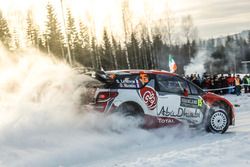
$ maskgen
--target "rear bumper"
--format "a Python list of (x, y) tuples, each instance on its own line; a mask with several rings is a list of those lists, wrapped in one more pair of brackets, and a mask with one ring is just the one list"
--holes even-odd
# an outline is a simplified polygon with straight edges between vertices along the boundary
[(117, 108), (113, 103), (113, 99), (112, 101), (104, 102), (102, 102), (91, 104), (94, 110), (100, 112), (112, 112)]
[(104, 103), (93, 103), (91, 104), (90, 104), (92, 108), (96, 111), (100, 112), (104, 112), (106, 107), (106, 104)]

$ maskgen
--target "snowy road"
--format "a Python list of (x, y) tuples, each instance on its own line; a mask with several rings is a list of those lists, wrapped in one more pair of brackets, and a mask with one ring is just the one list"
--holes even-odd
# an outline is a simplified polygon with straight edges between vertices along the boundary
[(126, 119), (115, 115), (104, 116), (95, 112), (85, 113), (86, 108), (82, 108), (80, 103), (82, 93), (87, 91), (80, 85), (88, 79), (74, 72), (71, 68), (64, 64), (60, 63), (56, 63), (42, 56), (32, 56), (37, 53), (21, 55), (14, 61), (3, 53), (1, 53), (0, 62), (5, 62), (0, 67), (0, 157), (0, 167), (89, 167), (169, 167), (192, 167), (209, 166), (230, 167), (250, 167), (250, 96), (244, 95), (237, 97), (233, 95), (227, 97), (232, 103), (241, 105), (236, 110), (236, 126), (232, 127), (223, 135), (207, 133), (183, 127), (177, 128), (165, 128), (153, 130), (145, 130), (137, 128)]
[(163, 129), (158, 132), (162, 133), (169, 133), (158, 136), (159, 142), (152, 144), (150, 137), (147, 142), (137, 143), (131, 143), (131, 145), (137, 145), (136, 148), (130, 149), (128, 148), (125, 152), (121, 152), (122, 155), (114, 156), (102, 163), (98, 162), (96, 166), (102, 166), (104, 162), (105, 166), (150, 167), (159, 166), (165, 167), (169, 166), (174, 167), (185, 166), (219, 166), (234, 167), (238, 166), (245, 167), (250, 167), (250, 114), (249, 107), (250, 97), (245, 95), (239, 97), (233, 96), (226, 96), (229, 100), (235, 104), (240, 104), (240, 107), (236, 108), (237, 116), (236, 126), (230, 128), (228, 132), (222, 135), (216, 134), (208, 134), (204, 132), (199, 132), (190, 130), (186, 130), (183, 135), (183, 132), (177, 133), (176, 131), (170, 130), (170, 132), (164, 131)]
[[(165, 128), (149, 131), (136, 128), (133, 126), (128, 127), (127, 120), (116, 116), (103, 117), (97, 114), (87, 114), (79, 117), (58, 119), (50, 114), (41, 115), (41, 113), (37, 115), (33, 113), (32, 118), (36, 119), (35, 123), (28, 118), (18, 126), (11, 126), (14, 129), (2, 130), (0, 140), (0, 154), (1, 166), (7, 167), (18, 166), (66, 166), (83, 167), (87, 166), (94, 167), (160, 167), (170, 167), (217, 166), (234, 167), (238, 166), (245, 167), (250, 167), (250, 120), (249, 103), (250, 97), (245, 95), (240, 97), (232, 96), (227, 96), (233, 103), (241, 105), (237, 109), (237, 113), (236, 126), (232, 127), (223, 135), (203, 132), (187, 128)], [(53, 120), (45, 121), (47, 116), (51, 116)], [(55, 119), (58, 122), (54, 123)]]

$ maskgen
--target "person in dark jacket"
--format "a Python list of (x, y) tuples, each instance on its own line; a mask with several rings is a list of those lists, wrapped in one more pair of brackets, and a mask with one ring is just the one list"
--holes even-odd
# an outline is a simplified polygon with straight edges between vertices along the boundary
[[(221, 85), (219, 79), (217, 75), (214, 75), (214, 85), (215, 89), (221, 88)], [(220, 94), (220, 90), (217, 90), (213, 92), (217, 93), (215, 94)]]
[(248, 85), (247, 88), (248, 86), (247, 93), (250, 93), (250, 75), (248, 73), (247, 78), (247, 83)]
[(238, 97), (241, 93), (241, 86), (242, 82), (239, 75), (238, 74), (235, 78), (235, 92)]
[[(227, 81), (225, 76), (224, 76), (222, 73), (220, 78), (219, 78), (221, 85), (222, 88), (224, 88), (228, 87)], [(228, 90), (226, 89), (222, 89), (221, 93), (222, 91), (222, 94), (226, 94)]]
[(248, 93), (248, 79), (247, 75), (245, 75), (242, 80), (244, 87), (243, 85), (244, 89), (244, 92), (247, 93)]

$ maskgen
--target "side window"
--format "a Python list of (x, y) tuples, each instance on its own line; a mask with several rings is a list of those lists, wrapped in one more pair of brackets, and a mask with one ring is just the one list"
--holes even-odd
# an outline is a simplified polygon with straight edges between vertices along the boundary
[(182, 89), (186, 89), (188, 92), (189, 95), (191, 91), (190, 90), (190, 89), (188, 85), (188, 82), (182, 78), (178, 78), (179, 81), (182, 87)]
[(157, 79), (158, 86), (158, 90), (161, 92), (165, 92), (177, 94), (181, 94), (185, 88), (186, 90), (187, 88), (188, 92), (190, 92), (188, 88), (187, 82), (184, 80), (175, 76), (170, 76), (162, 74), (163, 75), (157, 75), (156, 79)]
[(193, 85), (190, 83), (189, 82), (189, 86), (191, 90), (191, 94), (196, 95), (200, 94), (199, 93), (199, 90)]

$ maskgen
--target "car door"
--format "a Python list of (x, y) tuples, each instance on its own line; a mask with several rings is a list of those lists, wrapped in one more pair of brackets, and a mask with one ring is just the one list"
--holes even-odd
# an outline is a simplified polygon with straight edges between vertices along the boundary
[[(158, 102), (157, 107), (157, 116), (160, 117), (167, 118), (165, 117), (174, 119), (174, 121), (187, 121), (193, 124), (198, 124), (202, 122), (203, 116), (203, 115), (199, 109), (202, 105), (202, 100), (198, 93), (192, 93), (192, 90), (190, 89), (190, 85), (187, 81), (180, 77), (163, 74), (156, 75), (157, 83)], [(184, 90), (188, 92), (187, 93), (184, 97)]]

